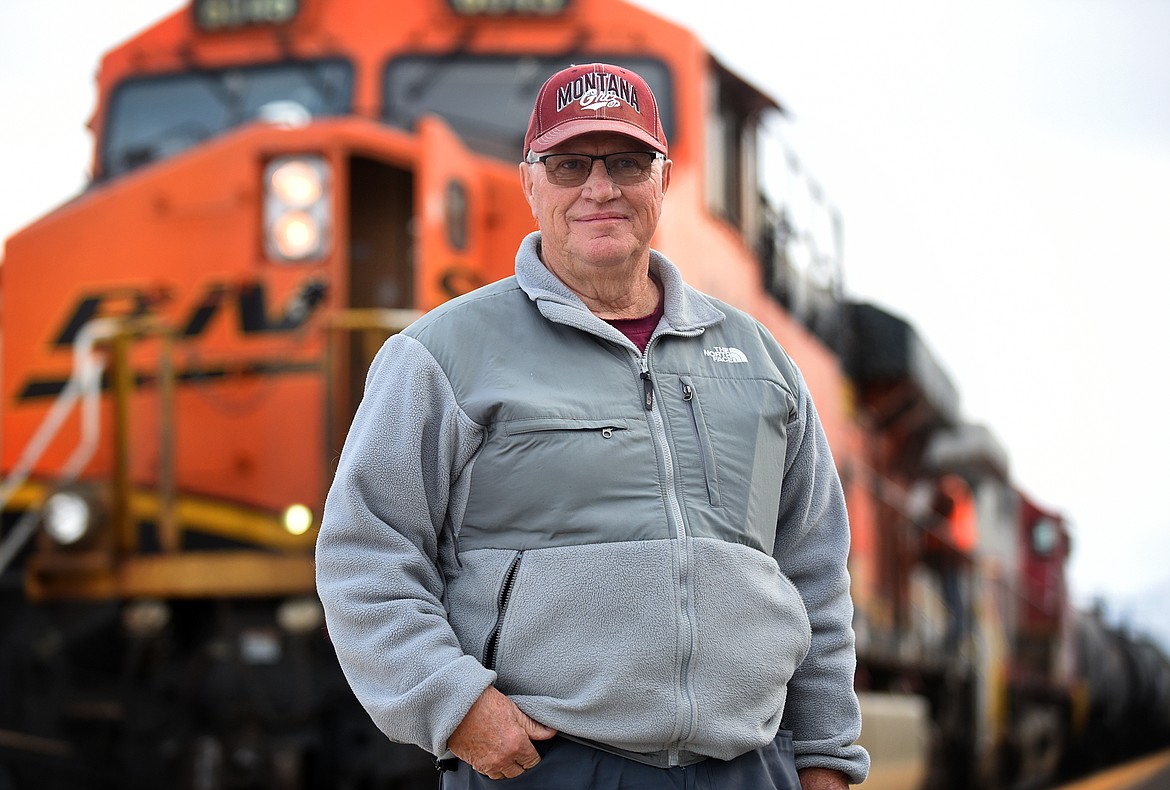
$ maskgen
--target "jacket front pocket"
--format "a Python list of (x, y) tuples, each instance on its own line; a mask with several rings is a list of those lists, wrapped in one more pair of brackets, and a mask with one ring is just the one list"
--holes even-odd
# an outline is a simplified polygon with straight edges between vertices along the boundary
[(523, 557), (524, 551), (518, 551), (509, 566), (503, 578), (497, 600), (497, 616), (495, 624), (486, 641), (483, 653), (483, 664), (485, 668), (494, 670), (497, 649), (506, 613)]

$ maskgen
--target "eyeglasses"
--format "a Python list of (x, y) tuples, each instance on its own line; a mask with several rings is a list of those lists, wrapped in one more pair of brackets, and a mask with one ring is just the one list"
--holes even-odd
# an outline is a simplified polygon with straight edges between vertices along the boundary
[(526, 161), (530, 164), (543, 163), (549, 182), (557, 186), (574, 187), (583, 185), (589, 178), (595, 161), (603, 161), (609, 178), (615, 183), (621, 185), (631, 185), (646, 181), (649, 177), (653, 163), (657, 160), (665, 160), (665, 155), (659, 152), (621, 152), (603, 155), (592, 155), (571, 153), (530, 156)]

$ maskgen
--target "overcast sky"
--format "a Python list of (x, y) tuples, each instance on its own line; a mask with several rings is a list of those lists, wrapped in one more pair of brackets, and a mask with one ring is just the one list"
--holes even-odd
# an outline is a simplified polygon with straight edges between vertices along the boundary
[(742, 23), (761, 2), (722, 0), (715, 5), (675, 0), (641, 0), (644, 5), (696, 27), (724, 63), (773, 93), (793, 113), (787, 136), (844, 216), (846, 288), (856, 297), (880, 303), (913, 322), (959, 386), (965, 417), (989, 426), (1009, 451), (1016, 483), (1040, 502), (1063, 511), (1073, 522), (1075, 550), (1071, 569), (1078, 599), (1109, 596), (1115, 616), (1133, 611), (1170, 636), (1170, 510), (1160, 500), (1170, 474), (1170, 367), (1164, 347), (1170, 335), (1170, 4), (1161, 0), (1009, 0), (769, 3), (769, 24)]
[[(1170, 508), (1160, 501), (1170, 487), (1170, 366), (1167, 361), (1170, 234), (1170, 3), (1162, 0), (894, 0), (882, 3), (838, 0), (639, 0), (639, 4), (695, 28), (723, 63), (777, 97), (792, 113), (786, 136), (844, 218), (846, 288), (854, 298), (877, 302), (913, 322), (960, 389), (965, 417), (989, 426), (1009, 451), (1017, 484), (1042, 503), (1061, 510), (1072, 520), (1076, 545), (1072, 568), (1078, 599), (1107, 595), (1120, 614), (1138, 595), (1170, 600)], [(182, 4), (173, 0), (120, 0), (111, 4), (40, 0), (0, 4), (0, 239), (54, 207), (85, 185), (91, 144), (84, 126), (93, 104), (93, 78), (101, 52)], [(1170, 605), (1160, 626), (1170, 635)]]

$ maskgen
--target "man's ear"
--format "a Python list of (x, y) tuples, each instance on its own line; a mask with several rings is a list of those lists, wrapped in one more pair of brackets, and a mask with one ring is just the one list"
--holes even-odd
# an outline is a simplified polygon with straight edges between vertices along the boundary
[(669, 158), (663, 162), (662, 169), (662, 192), (665, 194), (669, 186), (672, 162)]
[(533, 191), (534, 187), (534, 179), (532, 173), (532, 166), (522, 161), (519, 165), (521, 183), (524, 196), (529, 205), (535, 219), (536, 216)]

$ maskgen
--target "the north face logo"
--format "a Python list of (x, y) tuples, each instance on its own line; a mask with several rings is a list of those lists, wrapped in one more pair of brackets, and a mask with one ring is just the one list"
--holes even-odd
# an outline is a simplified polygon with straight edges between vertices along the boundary
[(731, 347), (716, 347), (709, 349), (704, 349), (703, 353), (715, 361), (725, 363), (745, 363), (749, 361), (744, 353), (737, 348)]

